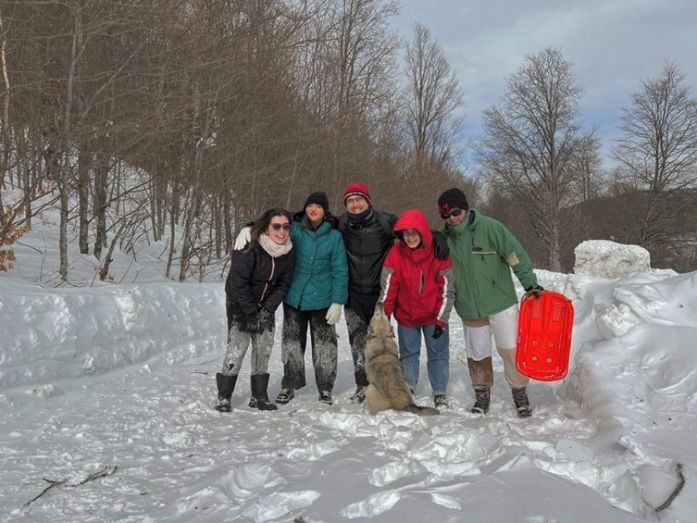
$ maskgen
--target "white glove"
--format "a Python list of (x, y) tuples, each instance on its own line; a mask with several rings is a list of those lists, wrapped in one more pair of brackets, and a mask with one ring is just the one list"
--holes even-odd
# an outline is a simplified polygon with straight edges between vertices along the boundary
[(325, 318), (329, 325), (335, 325), (339, 320), (341, 315), (342, 309), (342, 304), (332, 303), (328, 309)]
[(240, 231), (235, 241), (233, 250), (242, 250), (248, 245), (251, 240), (251, 234), (252, 226), (244, 226)]

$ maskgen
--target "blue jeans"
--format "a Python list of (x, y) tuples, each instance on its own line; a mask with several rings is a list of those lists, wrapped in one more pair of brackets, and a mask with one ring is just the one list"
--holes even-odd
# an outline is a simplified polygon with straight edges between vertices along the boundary
[(408, 327), (398, 324), (398, 339), (401, 365), (407, 384), (412, 390), (416, 390), (419, 374), (422, 331), (427, 351), (427, 370), (433, 394), (446, 394), (449, 375), (449, 329), (445, 329), (441, 337), (435, 340), (432, 336), (435, 325), (429, 325), (417, 327)]

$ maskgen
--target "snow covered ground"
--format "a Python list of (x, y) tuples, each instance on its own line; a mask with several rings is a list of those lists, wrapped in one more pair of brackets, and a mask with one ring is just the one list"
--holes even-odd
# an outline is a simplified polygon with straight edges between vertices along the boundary
[[(484, 417), (468, 413), (473, 397), (463, 356), (461, 323), (451, 319), (451, 358), (450, 407), (439, 416), (426, 418), (391, 411), (372, 417), (347, 399), (353, 390), (352, 367), (345, 324), (339, 323), (339, 371), (333, 407), (318, 403), (313, 378), (292, 402), (272, 413), (249, 409), (249, 369), (247, 361), (238, 382), (230, 415), (216, 412), (214, 376), (222, 362), (225, 336), (223, 283), (182, 284), (164, 281), (156, 244), (135, 263), (118, 254), (111, 271), (119, 285), (94, 282), (94, 259), (71, 252), (71, 283), (82, 286), (57, 288), (56, 230), (41, 226), (16, 243), (17, 268), (0, 277), (0, 519), (11, 521), (280, 521), (329, 522), (368, 518), (379, 522), (456, 521), (551, 523), (664, 521), (697, 522), (697, 273), (679, 275), (671, 271), (645, 271), (614, 280), (579, 274), (568, 275), (537, 271), (542, 285), (565, 293), (575, 304), (575, 320), (570, 374), (561, 382), (532, 382), (529, 391), (535, 415), (523, 420), (516, 418), (498, 356), (491, 412)], [(278, 328), (271, 370), (270, 396), (278, 393), (282, 371)], [(424, 365), (416, 398), (423, 405), (431, 400)], [(655, 512), (679, 488), (681, 474), (685, 485), (664, 511)]]

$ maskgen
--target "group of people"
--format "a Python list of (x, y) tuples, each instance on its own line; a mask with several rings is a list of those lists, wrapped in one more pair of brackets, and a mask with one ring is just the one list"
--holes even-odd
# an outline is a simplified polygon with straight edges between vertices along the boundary
[[(492, 338), (503, 361), (504, 373), (519, 417), (529, 417), (532, 412), (526, 390), (528, 379), (517, 371), (515, 364), (518, 308), (511, 268), (527, 293), (539, 294), (540, 288), (525, 250), (504, 225), (469, 206), (465, 194), (455, 187), (440, 194), (437, 206), (445, 227), (440, 231), (432, 231), (422, 210), (406, 209), (399, 217), (373, 209), (369, 187), (357, 181), (344, 187), (345, 213), (337, 218), (330, 213), (327, 195), (322, 191), (308, 195), (302, 210), (293, 215), (284, 209), (271, 209), (240, 232), (231, 256), (231, 268), (226, 281), (227, 348), (221, 372), (216, 374), (218, 394), (217, 411), (230, 412), (232, 395), (244, 356), (251, 344), (251, 397), (249, 407), (272, 411), (294, 399), (295, 391), (306, 385), (304, 361), (308, 328), (319, 401), (330, 405), (337, 372), (338, 347), (336, 329), (343, 308), (349, 336), (356, 388), (350, 400), (362, 403), (368, 382), (363, 361), (369, 323), (378, 300), (383, 303), (385, 312), (396, 319), (401, 366), (406, 382), (414, 392), (418, 382), (422, 338), (426, 347), (427, 371), (436, 408), (446, 406), (449, 374), (449, 318), (453, 305), (463, 324), (468, 368), (476, 399), (470, 412), (485, 414), (489, 411), (490, 391), (493, 384)], [(273, 343), (275, 311), (283, 301), (282, 356), (284, 372), (280, 391), (273, 403), (268, 398), (268, 365)]]

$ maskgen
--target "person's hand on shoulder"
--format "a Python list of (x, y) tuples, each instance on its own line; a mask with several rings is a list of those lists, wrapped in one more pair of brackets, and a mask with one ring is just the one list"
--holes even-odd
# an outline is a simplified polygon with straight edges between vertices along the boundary
[(446, 259), (449, 255), (449, 250), (446, 238), (444, 234), (440, 231), (432, 230), (433, 243), (434, 253), (436, 258), (442, 260)]
[(234, 245), (233, 250), (237, 250), (237, 251), (245, 249), (251, 240), (251, 233), (252, 229), (251, 225), (247, 225), (241, 229), (235, 241)]

